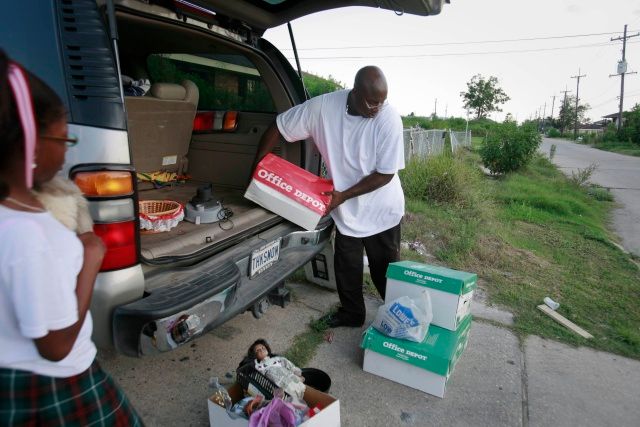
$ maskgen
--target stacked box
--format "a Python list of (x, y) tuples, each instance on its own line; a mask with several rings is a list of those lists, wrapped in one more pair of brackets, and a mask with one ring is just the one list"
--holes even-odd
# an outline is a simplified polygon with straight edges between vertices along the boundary
[(431, 325), (424, 341), (420, 343), (389, 337), (370, 327), (364, 333), (361, 347), (365, 350), (363, 368), (366, 371), (391, 380), (439, 397), (444, 397), (447, 383), (457, 361), (466, 347), (471, 324), (472, 316), (466, 316), (456, 331), (451, 331), (447, 329)]
[(401, 296), (407, 296), (417, 299), (422, 291), (427, 288), (431, 298), (433, 317), (431, 324), (436, 326), (455, 331), (470, 313), (470, 307), (473, 291), (477, 286), (477, 275), (438, 266), (434, 266), (410, 261), (403, 261), (390, 264), (387, 270), (387, 283), (385, 299), (385, 304)]

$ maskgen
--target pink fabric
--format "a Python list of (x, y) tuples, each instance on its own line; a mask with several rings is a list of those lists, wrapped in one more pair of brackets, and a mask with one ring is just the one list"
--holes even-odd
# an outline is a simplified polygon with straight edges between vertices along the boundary
[(274, 398), (267, 406), (253, 413), (250, 418), (249, 423), (249, 427), (295, 427), (295, 417), (294, 410), (280, 398)]
[(25, 170), (25, 183), (28, 188), (32, 188), (33, 184), (33, 167), (35, 154), (36, 138), (36, 126), (30, 90), (26, 76), (23, 70), (16, 63), (10, 63), (8, 70), (8, 80), (14, 96), (24, 136)]

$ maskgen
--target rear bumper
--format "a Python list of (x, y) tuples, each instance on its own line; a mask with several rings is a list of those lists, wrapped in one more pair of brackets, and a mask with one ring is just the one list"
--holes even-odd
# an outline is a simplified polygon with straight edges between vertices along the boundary
[[(223, 252), (193, 266), (163, 269), (152, 273), (146, 279), (148, 289), (155, 289), (143, 298), (115, 309), (113, 319), (113, 339), (117, 351), (130, 356), (139, 356), (168, 351), (186, 343), (249, 308), (322, 250), (330, 238), (332, 224), (330, 220), (323, 228), (312, 231), (304, 231), (290, 223), (282, 223)], [(278, 261), (261, 273), (250, 279), (249, 275), (251, 252), (277, 239), (281, 239), (280, 254)]]

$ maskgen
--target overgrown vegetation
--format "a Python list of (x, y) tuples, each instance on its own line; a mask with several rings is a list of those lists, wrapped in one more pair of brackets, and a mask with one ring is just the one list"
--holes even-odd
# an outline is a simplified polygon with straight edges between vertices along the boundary
[[(546, 158), (535, 156), (528, 165), (499, 179), (479, 175), (467, 188), (474, 203), (459, 204), (431, 199), (426, 192), (407, 192), (407, 212), (403, 226), (403, 240), (421, 243), (428, 253), (422, 254), (410, 249), (403, 249), (403, 258), (430, 263), (444, 264), (452, 268), (479, 273), (481, 287), (487, 292), (491, 302), (502, 305), (515, 314), (515, 331), (524, 335), (533, 334), (573, 344), (585, 345), (640, 359), (640, 311), (636, 308), (640, 293), (640, 272), (630, 258), (611, 242), (612, 237), (606, 227), (612, 198), (606, 189), (591, 185), (576, 185), (559, 172)], [(595, 335), (593, 340), (585, 340), (545, 316), (536, 308), (546, 295), (561, 303), (558, 312)], [(479, 167), (480, 159), (476, 153), (467, 153), (444, 163), (451, 169), (447, 174), (464, 175), (460, 170)], [(410, 163), (401, 177), (404, 186), (408, 178), (424, 172), (413, 171), (426, 166)]]
[(506, 173), (518, 170), (527, 164), (535, 153), (541, 142), (541, 137), (534, 126), (527, 125), (519, 126), (514, 122), (507, 122), (492, 127), (488, 134), (486, 139), (479, 152), (485, 166), (493, 173)]
[(468, 164), (460, 156), (442, 155), (422, 159), (415, 157), (409, 160), (404, 170), (400, 171), (400, 176), (406, 197), (414, 199), (434, 202), (438, 204), (450, 204), (457, 207), (468, 207), (474, 203), (477, 192), (477, 184), (480, 179), (480, 170)]
[(346, 88), (344, 84), (336, 80), (330, 75), (326, 78), (321, 77), (307, 72), (303, 72), (303, 81), (306, 89), (310, 97), (314, 97), (323, 94), (332, 92)]

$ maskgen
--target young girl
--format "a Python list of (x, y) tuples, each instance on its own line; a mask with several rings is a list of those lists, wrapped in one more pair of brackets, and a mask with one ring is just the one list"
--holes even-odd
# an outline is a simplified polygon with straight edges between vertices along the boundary
[(76, 144), (77, 140), (68, 135), (65, 109), (60, 99), (46, 84), (14, 63), (0, 50), (0, 350), (0, 425), (87, 425), (134, 426), (142, 424), (123, 393), (95, 361), (96, 349), (91, 339), (92, 322), (89, 310), (93, 287), (105, 250), (102, 240), (92, 232), (76, 235), (54, 219), (30, 190), (52, 179), (63, 165), (67, 146)]

